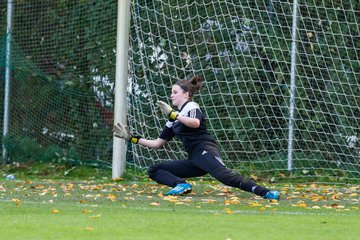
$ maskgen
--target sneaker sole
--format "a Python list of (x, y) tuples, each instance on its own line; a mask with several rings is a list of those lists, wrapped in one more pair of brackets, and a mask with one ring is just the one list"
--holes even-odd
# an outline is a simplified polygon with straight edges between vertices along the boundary
[(178, 196), (185, 195), (189, 193), (191, 193), (192, 189), (190, 188), (187, 189), (181, 193), (177, 194), (173, 194), (165, 195), (166, 196)]
[(277, 199), (271, 198), (266, 199), (269, 200), (271, 201), (272, 200), (280, 201), (280, 199), (281, 195), (279, 195)]

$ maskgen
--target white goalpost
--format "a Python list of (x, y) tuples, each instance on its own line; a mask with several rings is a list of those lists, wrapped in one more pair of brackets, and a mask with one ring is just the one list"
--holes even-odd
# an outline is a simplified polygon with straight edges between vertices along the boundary
[[(126, 124), (127, 102), (128, 57), (129, 38), (130, 14), (130, 0), (119, 0), (118, 3), (117, 39), (116, 58), (116, 73), (114, 93), (115, 93), (114, 110), (114, 124), (119, 123)], [(124, 174), (126, 163), (126, 145), (125, 141), (117, 138), (113, 136), (112, 177), (114, 179), (118, 178)]]

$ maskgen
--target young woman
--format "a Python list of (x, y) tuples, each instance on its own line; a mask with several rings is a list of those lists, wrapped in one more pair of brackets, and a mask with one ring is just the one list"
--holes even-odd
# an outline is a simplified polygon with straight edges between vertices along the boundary
[(273, 191), (258, 185), (252, 181), (246, 179), (241, 175), (225, 167), (221, 159), (219, 150), (214, 139), (208, 132), (206, 127), (205, 118), (198, 104), (192, 101), (193, 95), (202, 87), (202, 79), (196, 76), (188, 80), (179, 80), (172, 86), (172, 90), (170, 98), (173, 106), (177, 107), (178, 111), (173, 110), (169, 105), (162, 101), (156, 103), (161, 110), (169, 119), (164, 128), (157, 139), (151, 140), (136, 136), (130, 135), (128, 127), (119, 123), (115, 125), (113, 130), (115, 136), (150, 148), (160, 148), (174, 137), (178, 137), (182, 142), (188, 155), (188, 159), (169, 161), (151, 165), (148, 170), (148, 174), (150, 178), (159, 183), (173, 188), (164, 195), (183, 195), (191, 192), (192, 186), (186, 182), (185, 178), (197, 177), (209, 174), (224, 184), (233, 187), (258, 195), (266, 199), (272, 199), (279, 200), (280, 194), (278, 191)]

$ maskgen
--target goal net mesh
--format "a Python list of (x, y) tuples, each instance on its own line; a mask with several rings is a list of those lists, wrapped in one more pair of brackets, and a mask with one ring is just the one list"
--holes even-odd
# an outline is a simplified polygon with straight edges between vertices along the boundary
[[(142, 136), (156, 138), (166, 122), (153, 104), (158, 100), (168, 101), (172, 85), (176, 80), (199, 75), (205, 79), (204, 86), (194, 100), (199, 103), (207, 118), (208, 127), (218, 143), (225, 163), (232, 168), (240, 169), (244, 172), (264, 174), (285, 171), (288, 167), (288, 160), (291, 75), (291, 64), (295, 64), (295, 113), (293, 130), (294, 138), (292, 152), (294, 169), (302, 176), (317, 175), (355, 178), (359, 173), (360, 156), (359, 147), (360, 100), (359, 83), (359, 3), (355, 1), (300, 1), (297, 7), (296, 43), (297, 49), (295, 61), (291, 62), (293, 18), (293, 1), (231, 1), (133, 1), (132, 8), (129, 93), (129, 125)], [(176, 141), (163, 150), (151, 150), (132, 144), (133, 164), (144, 168), (153, 163), (169, 159), (187, 158), (179, 150), (183, 146)]]

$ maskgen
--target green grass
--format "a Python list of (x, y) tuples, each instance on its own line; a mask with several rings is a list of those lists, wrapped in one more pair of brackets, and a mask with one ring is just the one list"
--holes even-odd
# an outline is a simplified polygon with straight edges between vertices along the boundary
[[(152, 208), (148, 206), (129, 206), (125, 208), (116, 204), (112, 205), (104, 204), (92, 207), (66, 203), (59, 203), (48, 205), (37, 203), (24, 203), (21, 207), (16, 207), (10, 204), (3, 204), (1, 225), (2, 239), (235, 239), (336, 239), (358, 239), (359, 233), (359, 215), (326, 213), (318, 214), (290, 213), (267, 213), (259, 214), (255, 212), (237, 213), (232, 215), (188, 208)], [(59, 209), (59, 214), (49, 214), (53, 208)], [(80, 213), (85, 209), (90, 209), (94, 212), (87, 214)]]
[[(217, 182), (201, 179), (193, 179), (194, 191), (190, 195), (178, 197), (165, 197), (161, 195), (169, 188), (157, 184), (133, 172), (128, 172), (122, 181), (110, 181), (111, 170), (87, 167), (76, 167), (59, 164), (39, 163), (3, 165), (0, 171), (0, 225), (1, 239), (35, 239), (138, 239), (221, 239), (225, 240), (248, 239), (357, 239), (360, 234), (360, 216), (359, 185), (328, 185), (289, 183), (274, 184), (260, 183), (270, 188), (281, 190), (283, 199), (279, 202), (270, 202), (240, 190), (225, 187)], [(16, 176), (16, 181), (6, 181), (5, 176), (11, 173)]]
[(161, 194), (169, 189), (144, 179), (137, 181), (114, 181), (97, 179), (93, 176), (79, 180), (78, 178), (53, 180), (48, 178), (26, 180), (26, 178), (0, 182), (0, 230), (2, 239), (37, 239), (142, 239), (221, 239), (225, 240), (246, 239), (358, 239), (360, 232), (359, 185), (341, 186), (312, 185), (267, 185), (282, 191), (282, 200), (278, 203), (257, 198), (253, 195), (236, 189), (224, 187), (217, 182), (197, 180), (194, 184), (194, 192), (186, 196), (164, 198)]

